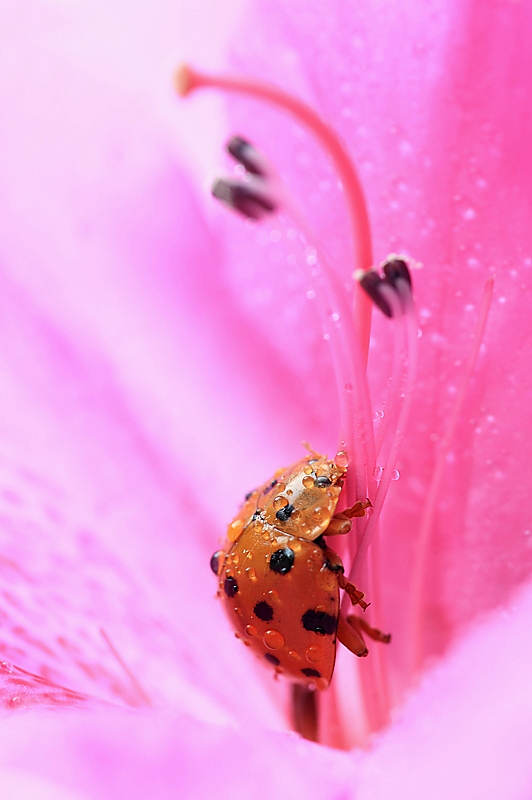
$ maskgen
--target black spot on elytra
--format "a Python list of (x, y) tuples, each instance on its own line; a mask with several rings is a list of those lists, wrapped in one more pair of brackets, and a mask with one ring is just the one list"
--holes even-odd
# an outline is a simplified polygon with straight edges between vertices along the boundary
[(308, 609), (302, 616), (301, 620), (304, 628), (309, 631), (314, 632), (320, 635), (332, 635), (336, 633), (337, 626), (338, 622), (336, 617), (325, 612), (312, 609)]
[(232, 577), (227, 577), (224, 582), (224, 590), (225, 594), (229, 597), (234, 597), (238, 591), (238, 585), (236, 580)]
[(223, 550), (220, 550), (215, 552), (212, 556), (210, 560), (210, 567), (212, 571), (215, 575), (218, 575), (219, 571), (220, 559), (223, 554)]
[(264, 490), (264, 494), (267, 494), (272, 491), (275, 486), (276, 486), (278, 482), (275, 478)]
[(314, 483), (315, 487), (326, 487), (331, 485), (332, 481), (326, 476), (320, 476), (315, 478)]
[(268, 622), (272, 620), (274, 615), (272, 607), (265, 601), (261, 601), (255, 604), (254, 611), (255, 615), (261, 620), (265, 622)]
[(284, 507), (280, 509), (276, 512), (276, 518), (282, 522), (286, 522), (294, 511), (295, 509), (293, 505), (289, 504)]
[(245, 500), (246, 502), (250, 499), (253, 494), (254, 490), (250, 491), (245, 495)]
[(305, 668), (301, 669), (301, 671), (305, 676), (310, 677), (314, 677), (318, 678), (321, 677), (320, 672), (312, 668)]
[(264, 656), (267, 661), (276, 666), (280, 664), (280, 660), (275, 656), (273, 654), (267, 653)]
[(272, 571), (283, 575), (288, 573), (291, 569), (294, 563), (295, 555), (294, 551), (287, 547), (285, 547), (274, 552), (271, 556), (269, 566)]
[(325, 564), (326, 568), (334, 573), (344, 573), (344, 567), (340, 564), (333, 565), (328, 559), (326, 559)]

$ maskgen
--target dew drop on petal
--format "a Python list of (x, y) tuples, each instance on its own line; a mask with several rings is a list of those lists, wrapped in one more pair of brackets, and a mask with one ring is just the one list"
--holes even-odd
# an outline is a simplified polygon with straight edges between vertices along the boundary
[(373, 477), (376, 481), (380, 481), (382, 479), (383, 471), (384, 471), (383, 467), (376, 467), (373, 472)]
[(391, 476), (391, 480), (395, 481), (399, 480), (400, 476), (399, 470), (395, 469), (392, 472)]

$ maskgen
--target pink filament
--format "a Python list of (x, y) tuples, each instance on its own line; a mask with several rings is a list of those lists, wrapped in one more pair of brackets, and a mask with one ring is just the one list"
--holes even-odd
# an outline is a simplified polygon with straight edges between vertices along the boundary
[(415, 550), (416, 556), (411, 587), (409, 617), (412, 627), (410, 634), (412, 670), (417, 670), (421, 667), (423, 656), (422, 640), (423, 628), (423, 590), (425, 585), (427, 561), (436, 506), (447, 458), (476, 363), (487, 323), (493, 293), (494, 279), (490, 277), (485, 285), (479, 314), (470, 349), (454, 404), (445, 433), (441, 441), (434, 471), (428, 491), (421, 522), (419, 535)]

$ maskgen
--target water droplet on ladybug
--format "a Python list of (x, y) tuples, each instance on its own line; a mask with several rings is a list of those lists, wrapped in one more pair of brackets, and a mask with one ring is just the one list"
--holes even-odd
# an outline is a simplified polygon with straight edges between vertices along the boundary
[(349, 464), (349, 457), (346, 451), (340, 450), (342, 451), (338, 451), (334, 460), (337, 467), (346, 468)]
[(314, 646), (310, 646), (306, 651), (305, 655), (307, 660), (310, 663), (315, 663), (319, 662), (322, 656), (322, 652), (321, 652), (320, 648)]
[(278, 495), (274, 498), (273, 503), (273, 507), (275, 511), (277, 511), (287, 506), (289, 503), (288, 499), (286, 497)]
[(263, 636), (263, 641), (264, 645), (270, 649), (274, 650), (282, 648), (284, 645), (284, 638), (278, 631), (274, 630), (267, 630)]
[(296, 660), (300, 659), (300, 657), (298, 653), (296, 651), (292, 650), (288, 652), (288, 655), (291, 659)]
[(268, 593), (269, 599), (275, 602), (277, 602), (279, 599), (279, 595), (277, 591), (275, 590), (270, 590)]
[(302, 479), (302, 483), (304, 487), (308, 489), (314, 486), (314, 480), (311, 475), (307, 475)]
[(245, 522), (241, 519), (235, 519), (229, 526), (227, 532), (227, 536), (230, 542), (234, 542), (238, 538), (242, 531), (244, 527)]
[(253, 625), (249, 625), (245, 627), (245, 632), (248, 636), (253, 637), (257, 635), (257, 630)]
[(215, 575), (218, 575), (222, 564), (222, 558), (224, 554), (224, 551), (218, 550), (211, 556), (210, 563), (210, 567), (212, 571)]
[(247, 577), (248, 575), (249, 580), (254, 581), (258, 580), (257, 579), (256, 570), (252, 568), (247, 568), (246, 571)]

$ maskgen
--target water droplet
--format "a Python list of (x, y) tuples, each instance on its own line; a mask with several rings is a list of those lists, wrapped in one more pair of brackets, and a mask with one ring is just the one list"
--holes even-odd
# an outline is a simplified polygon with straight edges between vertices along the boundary
[(275, 511), (277, 511), (287, 506), (289, 503), (288, 499), (286, 497), (278, 495), (274, 498), (273, 503), (273, 507)]
[(253, 637), (257, 635), (257, 629), (252, 625), (247, 625), (245, 628), (245, 632), (248, 636)]
[(278, 601), (279, 597), (278, 592), (275, 590), (270, 590), (268, 593), (268, 595), (271, 601), (276, 602)]
[(300, 658), (299, 654), (295, 651), (292, 650), (288, 652), (288, 655), (291, 659), (296, 660), (300, 659)]
[(316, 663), (320, 661), (322, 656), (321, 649), (315, 646), (310, 646), (306, 651), (305, 655), (307, 660), (311, 663)]
[(238, 616), (243, 616), (243, 614), (242, 609), (238, 607), (234, 607), (234, 613)]
[(399, 470), (395, 469), (392, 472), (391, 476), (391, 480), (395, 481), (399, 480), (400, 476)]
[(254, 581), (258, 580), (257, 579), (256, 570), (252, 568), (247, 568), (246, 571), (247, 577), (248, 575), (249, 580)]
[(304, 474), (309, 476), (313, 474), (313, 468), (308, 465), (306, 466), (305, 466), (303, 470)]
[(13, 671), (13, 666), (10, 662), (6, 661), (2, 661), (1, 663), (0, 661), (0, 668), (4, 671), (10, 673), (14, 672)]
[(238, 538), (244, 527), (244, 520), (240, 519), (236, 519), (229, 525), (228, 529), (227, 534), (229, 541), (234, 542)]
[(382, 411), (374, 411), (373, 416), (374, 421), (377, 421), (383, 418), (384, 416), (384, 412)]
[(380, 481), (382, 478), (383, 473), (385, 468), (381, 467), (376, 467), (373, 472), (373, 477), (376, 481)]
[(13, 696), (9, 701), (9, 706), (13, 708), (19, 707), (22, 705), (22, 701), (20, 697), (18, 696)]
[(314, 486), (314, 479), (310, 476), (308, 475), (303, 478), (302, 483), (304, 487), (308, 489)]
[(283, 637), (278, 631), (274, 630), (267, 630), (263, 636), (263, 642), (266, 647), (273, 650), (279, 649), (283, 647), (285, 642)]
[(334, 459), (336, 466), (342, 468), (346, 468), (349, 463), (349, 458), (348, 453), (342, 450), (338, 451)]

